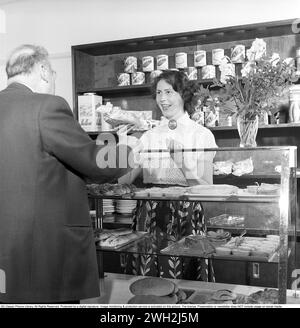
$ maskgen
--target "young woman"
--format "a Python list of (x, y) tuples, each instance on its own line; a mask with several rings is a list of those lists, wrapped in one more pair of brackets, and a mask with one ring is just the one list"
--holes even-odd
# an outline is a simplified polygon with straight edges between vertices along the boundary
[[(204, 148), (217, 148), (215, 138), (210, 130), (190, 119), (188, 112), (193, 95), (188, 87), (188, 80), (186, 74), (181, 71), (167, 70), (157, 77), (153, 84), (153, 95), (163, 116), (160, 125), (148, 131), (141, 137), (135, 150), (135, 157), (139, 158), (140, 168), (133, 170), (124, 182), (133, 182), (139, 174), (143, 172), (143, 182), (145, 187), (151, 187), (188, 186), (200, 184), (212, 184), (213, 168), (212, 162), (214, 155), (213, 151), (204, 152)], [(202, 234), (205, 229), (203, 208), (200, 202), (174, 201), (159, 201), (146, 200), (138, 202), (137, 218), (139, 222), (144, 218), (143, 225), (153, 238), (153, 245), (148, 245), (150, 254), (157, 246), (167, 245), (170, 240), (174, 241), (190, 234)], [(167, 258), (159, 256), (139, 255), (130, 260), (134, 270), (138, 274), (149, 273), (177, 278), (207, 280), (211, 280), (213, 275), (211, 271), (212, 267), (208, 262), (200, 259), (195, 261), (174, 257)], [(197, 151), (182, 151), (188, 149), (197, 149)]]

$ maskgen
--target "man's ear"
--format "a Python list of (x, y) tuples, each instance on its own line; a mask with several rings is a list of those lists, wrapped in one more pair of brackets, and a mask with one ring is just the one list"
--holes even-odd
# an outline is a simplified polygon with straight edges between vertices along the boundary
[(48, 69), (44, 64), (40, 64), (39, 67), (41, 79), (47, 83), (49, 82), (49, 74)]

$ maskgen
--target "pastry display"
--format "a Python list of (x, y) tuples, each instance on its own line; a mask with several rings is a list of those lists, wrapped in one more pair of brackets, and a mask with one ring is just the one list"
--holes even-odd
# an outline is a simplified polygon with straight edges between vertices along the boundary
[(88, 191), (91, 195), (102, 196), (120, 196), (126, 194), (128, 194), (134, 192), (137, 188), (132, 184), (115, 184), (105, 183), (103, 184), (88, 184), (87, 187)]
[(278, 304), (278, 290), (274, 289), (265, 288), (264, 290), (258, 291), (251, 294), (247, 296), (243, 295), (238, 296), (236, 300), (236, 303), (241, 304)]
[(241, 176), (245, 174), (249, 174), (253, 172), (254, 168), (252, 158), (247, 158), (249, 159), (239, 161), (233, 164), (232, 169), (232, 174), (236, 176)]
[(229, 161), (218, 161), (213, 163), (213, 174), (216, 175), (227, 175), (232, 173), (233, 162)]
[(222, 229), (218, 229), (217, 231), (207, 231), (206, 235), (208, 239), (212, 242), (225, 242), (231, 237), (231, 233)]
[(235, 186), (231, 185), (223, 184), (215, 184), (213, 185), (196, 185), (188, 188), (188, 191), (193, 194), (206, 195), (228, 195), (235, 194), (238, 192), (239, 188)]
[(269, 238), (261, 237), (235, 237), (231, 238), (228, 242), (221, 246), (216, 248), (216, 255), (225, 255), (246, 257), (250, 256), (259, 258), (267, 260), (276, 252), (279, 246), (279, 239), (274, 235), (269, 235)]
[(120, 229), (110, 229), (96, 230), (94, 234), (96, 245), (105, 248), (112, 248), (112, 249), (120, 247), (125, 245), (132, 241), (133, 241), (138, 239), (146, 233), (139, 232), (133, 231), (130, 229), (122, 228), (118, 228)]
[(261, 184), (258, 189), (258, 194), (263, 194), (278, 195), (280, 191), (280, 184), (273, 184), (261, 183)]
[(221, 215), (210, 218), (207, 220), (207, 224), (213, 226), (221, 226), (238, 227), (243, 227), (245, 222), (245, 217), (243, 216), (233, 215), (225, 214), (221, 214)]

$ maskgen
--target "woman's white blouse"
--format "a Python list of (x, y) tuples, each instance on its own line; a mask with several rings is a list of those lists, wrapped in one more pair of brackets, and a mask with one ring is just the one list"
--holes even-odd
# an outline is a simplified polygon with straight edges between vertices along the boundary
[[(184, 113), (177, 121), (177, 126), (173, 131), (168, 127), (169, 120), (163, 118), (160, 125), (144, 133), (140, 140), (143, 150), (168, 150), (169, 141), (173, 139), (175, 143), (179, 143), (184, 149), (190, 149), (195, 148), (200, 149), (217, 147), (214, 136), (210, 130), (202, 126), (189, 118), (188, 114)], [(176, 184), (186, 186), (188, 185), (187, 180), (182, 171), (176, 164), (171, 157), (169, 151), (163, 152), (143, 152), (141, 160), (143, 169), (143, 177), (144, 183), (161, 184)], [(191, 178), (197, 177), (201, 178), (203, 171), (204, 161), (212, 161), (215, 152), (206, 152), (198, 151), (196, 152), (184, 152), (183, 159), (185, 166), (188, 167), (188, 171), (191, 175)]]

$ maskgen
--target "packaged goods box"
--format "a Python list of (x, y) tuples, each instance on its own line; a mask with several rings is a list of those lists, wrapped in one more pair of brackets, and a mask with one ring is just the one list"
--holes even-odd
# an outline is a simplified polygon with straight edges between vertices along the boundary
[(97, 95), (92, 93), (86, 93), (78, 96), (78, 120), (83, 129), (88, 132), (92, 132), (101, 131), (101, 115), (97, 110), (102, 104), (102, 96)]

